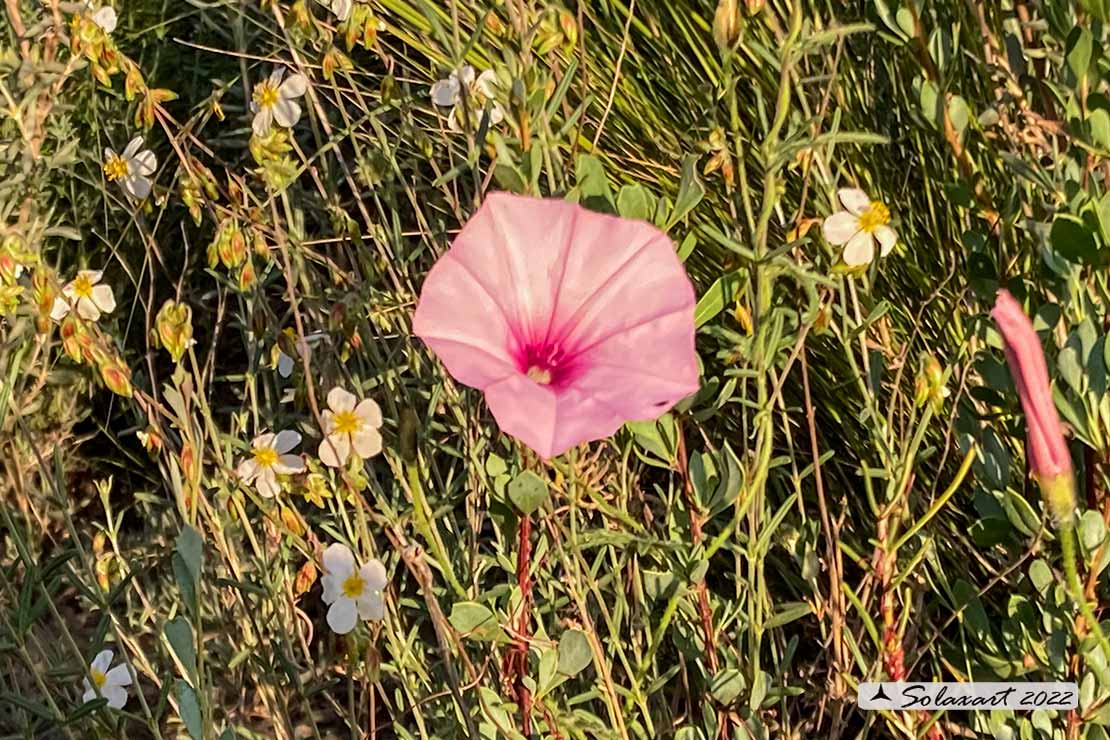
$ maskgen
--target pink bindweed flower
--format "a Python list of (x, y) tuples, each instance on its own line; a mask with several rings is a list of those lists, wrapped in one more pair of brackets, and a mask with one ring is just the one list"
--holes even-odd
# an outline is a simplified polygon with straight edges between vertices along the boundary
[(569, 202), (496, 193), (489, 195), (427, 277), (415, 315), (413, 331), (429, 345), (459, 382), (482, 390), (500, 429), (525, 443), (544, 458), (552, 458), (581, 443), (610, 436), (626, 421), (655, 419), (698, 388), (698, 367), (694, 341), (694, 291), (668, 236), (647, 223), (595, 213)]
[(1005, 290), (999, 290), (992, 314), (1004, 339), (1006, 356), (1026, 417), (1028, 432), (1028, 451), (1032, 472), (1039, 478), (1047, 480), (1072, 471), (1072, 462), (1054, 403), (1041, 342), (1028, 318), (1017, 301)]

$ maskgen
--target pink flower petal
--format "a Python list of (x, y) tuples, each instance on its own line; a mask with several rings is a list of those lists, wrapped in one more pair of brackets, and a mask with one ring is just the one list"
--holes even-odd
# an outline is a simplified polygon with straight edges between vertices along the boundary
[(502, 430), (522, 440), (546, 458), (557, 455), (580, 443), (610, 436), (626, 421), (656, 418), (698, 387), (697, 358), (694, 345), (694, 291), (668, 237), (650, 224), (599, 214), (558, 199), (543, 200), (496, 192), (488, 197), (426, 279), (414, 321), (415, 332), (430, 345), (457, 381), (485, 390), (488, 405)]

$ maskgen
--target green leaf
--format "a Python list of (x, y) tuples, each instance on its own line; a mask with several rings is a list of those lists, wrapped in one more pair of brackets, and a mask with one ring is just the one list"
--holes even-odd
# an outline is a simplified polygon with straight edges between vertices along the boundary
[(203, 740), (203, 725), (201, 709), (194, 690), (188, 683), (181, 679), (176, 679), (174, 685), (174, 692), (178, 703), (179, 713), (182, 721), (193, 740)]
[(1104, 149), (1110, 149), (1110, 112), (1104, 109), (1096, 109), (1091, 111), (1088, 117), (1088, 123), (1093, 142)]
[(513, 504), (525, 515), (529, 515), (541, 507), (548, 497), (549, 491), (547, 482), (532, 471), (523, 471), (510, 482), (508, 488), (508, 495)]
[(1084, 367), (1080, 355), (1080, 350), (1077, 339), (1075, 343), (1071, 341), (1059, 351), (1057, 358), (1057, 367), (1059, 372), (1070, 387), (1078, 394), (1083, 394)]
[(173, 651), (184, 667), (186, 672), (186, 677), (192, 680), (196, 673), (196, 659), (194, 635), (190, 624), (183, 616), (179, 616), (164, 625), (164, 633)]
[(479, 641), (489, 641), (496, 638), (500, 630), (497, 620), (493, 612), (483, 605), (475, 602), (458, 602), (453, 607), (449, 619), (453, 627), (465, 637)]
[(1051, 569), (1043, 559), (1036, 559), (1030, 566), (1028, 576), (1035, 589), (1043, 595), (1047, 589), (1051, 586), (1055, 579)]
[(198, 532), (189, 525), (185, 525), (177, 538), (175, 552), (172, 559), (172, 565), (176, 581), (184, 599), (191, 609), (195, 611), (198, 603), (200, 578), (203, 566), (203, 542)]
[(1066, 41), (1066, 62), (1078, 81), (1088, 74), (1093, 54), (1093, 36), (1087, 28), (1076, 26), (1069, 34)]
[(729, 304), (734, 300), (741, 284), (741, 272), (735, 272), (720, 276), (701, 297), (695, 307), (695, 326), (700, 327), (715, 317)]
[(601, 161), (596, 157), (584, 154), (579, 156), (576, 165), (576, 187), (581, 203), (585, 206), (600, 212), (611, 212), (613, 199), (612, 192)]
[(939, 90), (934, 82), (927, 80), (921, 83), (918, 93), (920, 107), (923, 115), (928, 122), (933, 125), (939, 127), (940, 119), (940, 113), (943, 109), (938, 107), (938, 102), (940, 99)]
[(963, 138), (971, 117), (971, 111), (965, 99), (960, 96), (956, 95), (949, 101), (948, 108), (949, 116), (953, 126), (958, 135)]
[(636, 220), (650, 221), (655, 208), (653, 197), (641, 184), (623, 186), (618, 194), (617, 207), (618, 213), (623, 217)]
[(1086, 510), (1079, 521), (1078, 532), (1080, 541), (1085, 551), (1089, 554), (1095, 550), (1103, 543), (1106, 533), (1104, 522), (1100, 513), (1093, 510)]
[(575, 676), (592, 663), (592, 655), (588, 640), (584, 632), (573, 629), (564, 632), (559, 641), (558, 648), (558, 672), (568, 676)]
[(710, 693), (717, 702), (726, 706), (731, 704), (747, 686), (742, 672), (732, 668), (726, 668), (719, 671), (712, 679), (709, 686)]
[(1054, 250), (1070, 261), (1082, 263), (1093, 261), (1097, 255), (1098, 249), (1094, 236), (1087, 228), (1081, 219), (1071, 214), (1058, 214), (1053, 222), (1050, 234), (1050, 241)]
[(681, 179), (675, 205), (667, 223), (667, 230), (682, 219), (704, 198), (705, 188), (699, 177), (697, 164), (699, 156), (691, 154), (686, 156), (683, 166)]

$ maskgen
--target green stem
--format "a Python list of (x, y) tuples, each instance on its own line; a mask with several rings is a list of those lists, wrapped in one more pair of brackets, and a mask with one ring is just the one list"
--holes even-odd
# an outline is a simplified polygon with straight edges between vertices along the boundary
[[(1110, 645), (1086, 598), (1084, 589), (1078, 574), (1077, 561), (1076, 532), (1074, 520), (1061, 524), (1058, 530), (1060, 540), (1068, 589), (1071, 593), (1072, 598), (1078, 605), (1081, 613), (1093, 631), (1107, 661), (1110, 661)], [(1093, 662), (1085, 657), (1085, 661), (1092, 669), (1099, 673)]]

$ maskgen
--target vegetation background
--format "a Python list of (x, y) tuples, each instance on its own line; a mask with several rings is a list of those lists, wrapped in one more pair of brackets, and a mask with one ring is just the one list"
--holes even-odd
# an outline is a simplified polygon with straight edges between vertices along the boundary
[[(0, 58), (0, 736), (8, 738), (796, 738), (1107, 738), (1110, 669), (1064, 589), (1059, 550), (1026, 472), (1023, 421), (988, 310), (1005, 284), (1037, 319), (1079, 468), (1081, 576), (1095, 609), (1107, 597), (1110, 443), (1107, 257), (1110, 253), (1110, 105), (1104, 0), (720, 0), (357, 0), (346, 22), (315, 0), (119, 1), (117, 27), (106, 36), (81, 2), (6, 0)], [(489, 189), (571, 197), (593, 208), (652, 221), (669, 232), (697, 288), (702, 390), (657, 423), (639, 423), (546, 464), (498, 432), (479, 394), (454, 383), (411, 332), (411, 315), (424, 275)], [(1079, 681), (1076, 712), (860, 713), (854, 701), (861, 680)], [(322, 548), (337, 540), (387, 565), (386, 617), (341, 638), (326, 627), (318, 577)], [(343, 471), (324, 470), (314, 459), (323, 397), (336, 384), (379, 402), (385, 419), (383, 454)], [(846, 271), (818, 224), (838, 208), (837, 187), (859, 187), (888, 205), (901, 239), (894, 252), (861, 271)], [(295, 475), (272, 500), (239, 483), (233, 470), (257, 433), (298, 429), (316, 482)], [(252, 138), (250, 95), (276, 65), (310, 78), (299, 125)], [(48, 317), (54, 294), (82, 268), (101, 270), (119, 305), (99, 320), (60, 327)], [(103, 148), (119, 151), (136, 134), (158, 155), (152, 195), (139, 206), (103, 173)], [(80, 701), (88, 663), (107, 646), (137, 677), (123, 711)], [(431, 103), (430, 87), (464, 64), (496, 73), (492, 89), (465, 89), (454, 110)]]

